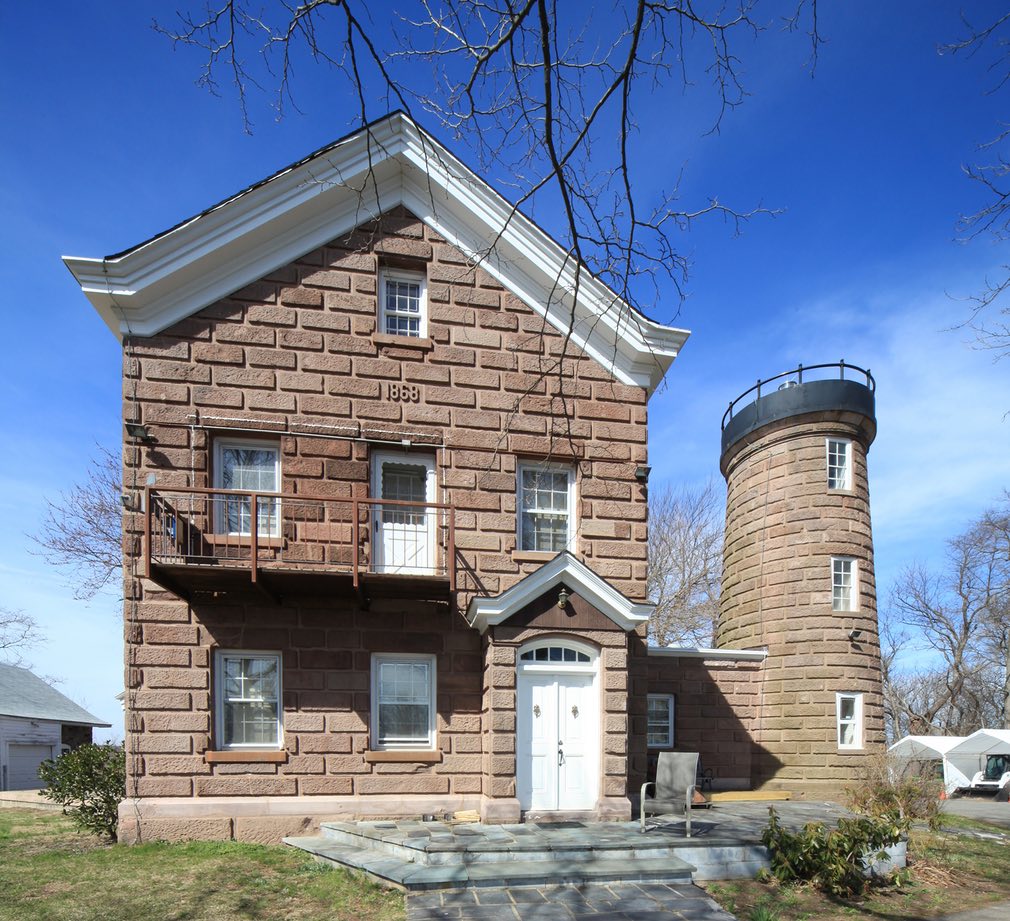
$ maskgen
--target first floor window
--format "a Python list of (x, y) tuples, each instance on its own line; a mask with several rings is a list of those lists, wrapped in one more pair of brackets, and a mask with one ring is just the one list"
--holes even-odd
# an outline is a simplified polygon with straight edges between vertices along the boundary
[(435, 734), (435, 656), (415, 656), (403, 654), (375, 654), (372, 660), (372, 703), (371, 724), (373, 749), (435, 749)]
[(846, 490), (851, 489), (851, 442), (844, 439), (827, 439), (827, 483), (828, 489), (837, 490)]
[(668, 748), (674, 746), (674, 697), (670, 695), (648, 695), (647, 738), (647, 745), (651, 748)]
[[(261, 493), (276, 493), (280, 491), (280, 447), (277, 443), (253, 440), (222, 440), (215, 441), (214, 485), (216, 489)], [(248, 536), (252, 532), (252, 496), (222, 494), (214, 497), (218, 532)], [(280, 499), (267, 495), (257, 497), (257, 530), (259, 535), (280, 536)]]
[(519, 549), (523, 551), (534, 551), (559, 552), (568, 548), (571, 544), (574, 501), (574, 470), (567, 465), (531, 464), (519, 464), (518, 475), (518, 510)]
[(218, 650), (215, 659), (216, 715), (216, 735), (220, 748), (279, 748), (281, 744), (281, 655), (274, 653)]
[(384, 269), (380, 273), (380, 317), (379, 328), (382, 333), (417, 338), (427, 336), (426, 317), (426, 291), (425, 278), (423, 274)]
[(862, 748), (862, 694), (856, 693), (837, 693), (836, 700), (837, 743), (840, 749), (857, 749)]
[(857, 564), (854, 559), (843, 557), (833, 557), (831, 561), (832, 571), (832, 611), (854, 611), (858, 609), (857, 600)]

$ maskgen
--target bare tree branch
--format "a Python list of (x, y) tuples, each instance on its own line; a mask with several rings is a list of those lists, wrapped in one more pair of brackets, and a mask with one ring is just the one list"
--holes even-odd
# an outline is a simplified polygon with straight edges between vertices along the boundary
[(118, 456), (100, 446), (98, 455), (91, 460), (85, 479), (64, 492), (55, 500), (46, 500), (47, 509), (38, 533), (30, 536), (39, 548), (38, 552), (46, 562), (65, 571), (75, 598), (90, 599), (119, 577), (122, 563), (122, 482), (121, 463)]
[(45, 641), (35, 620), (21, 611), (16, 611), (0, 607), (0, 663), (12, 665), (27, 666), (21, 654), (31, 647)]
[(648, 597), (656, 602), (656, 609), (649, 626), (650, 641), (658, 645), (711, 645), (718, 618), (722, 560), (723, 514), (724, 502), (711, 483), (700, 489), (665, 490), (650, 498)]

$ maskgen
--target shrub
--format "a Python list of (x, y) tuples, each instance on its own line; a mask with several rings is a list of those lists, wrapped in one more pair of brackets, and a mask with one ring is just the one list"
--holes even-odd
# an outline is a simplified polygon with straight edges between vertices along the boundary
[(923, 821), (927, 823), (930, 829), (937, 830), (941, 821), (940, 796), (943, 787), (942, 780), (935, 774), (935, 763), (911, 762), (882, 753), (865, 759), (856, 783), (846, 789), (848, 803), (855, 812), (867, 815), (881, 817), (895, 816), (903, 822)]
[(828, 831), (823, 823), (809, 823), (800, 832), (794, 833), (782, 828), (774, 809), (770, 809), (769, 825), (762, 835), (762, 842), (770, 851), (770, 873), (781, 882), (809, 881), (833, 895), (849, 896), (861, 893), (867, 885), (866, 860), (880, 858), (884, 849), (899, 842), (906, 826), (895, 817), (860, 817), (840, 819), (835, 830)]
[(63, 806), (64, 814), (70, 815), (80, 827), (95, 834), (106, 835), (115, 840), (119, 805), (126, 793), (126, 769), (125, 754), (123, 746), (86, 744), (53, 760), (47, 760), (40, 765), (39, 776), (47, 786), (40, 791), (41, 795)]

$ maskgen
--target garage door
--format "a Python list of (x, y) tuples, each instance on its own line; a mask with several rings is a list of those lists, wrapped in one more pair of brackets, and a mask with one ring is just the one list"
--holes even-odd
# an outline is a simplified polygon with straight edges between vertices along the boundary
[(8, 750), (9, 755), (7, 777), (7, 789), (12, 790), (38, 789), (43, 785), (38, 776), (38, 768), (41, 762), (52, 757), (52, 745), (24, 744), (10, 743)]

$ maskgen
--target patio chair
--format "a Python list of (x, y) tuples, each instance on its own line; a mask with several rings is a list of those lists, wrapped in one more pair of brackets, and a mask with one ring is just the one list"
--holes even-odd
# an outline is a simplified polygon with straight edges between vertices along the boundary
[[(695, 752), (659, 752), (655, 781), (642, 784), (640, 801), (640, 829), (643, 834), (647, 828), (647, 815), (661, 815), (684, 812), (686, 822), (686, 837), (691, 837), (691, 816), (692, 802), (695, 794), (699, 754)], [(654, 788), (654, 797), (646, 795), (650, 787)]]

